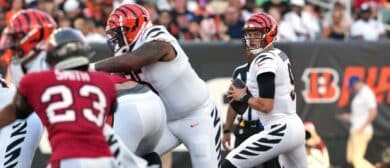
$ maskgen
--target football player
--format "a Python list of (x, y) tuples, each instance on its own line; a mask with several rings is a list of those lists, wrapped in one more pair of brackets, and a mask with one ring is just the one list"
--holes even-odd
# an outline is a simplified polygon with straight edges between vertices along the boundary
[(89, 51), (83, 42), (83, 38), (80, 32), (70, 29), (58, 29), (50, 37), (48, 46), (49, 50), (46, 61), (53, 69), (50, 70), (26, 74), (21, 80), (16, 93), (12, 102), (0, 111), (0, 128), (18, 119), (25, 119), (35, 110), (42, 122), (48, 130), (53, 153), (51, 157), (49, 167), (108, 167), (106, 168), (116, 167), (116, 164), (103, 134), (103, 128), (106, 116), (110, 113), (114, 112), (116, 108), (116, 95), (114, 85), (108, 74), (86, 72), (89, 61)]
[(163, 136), (155, 150), (161, 155), (171, 150), (182, 143), (189, 149), (193, 168), (214, 168), (219, 166), (221, 155), (220, 151), (221, 145), (221, 126), (220, 115), (216, 108), (206, 84), (202, 79), (200, 79), (192, 67), (185, 52), (184, 52), (179, 43), (167, 30), (164, 26), (156, 26), (152, 25), (148, 11), (141, 6), (134, 4), (124, 4), (115, 9), (110, 15), (107, 22), (106, 32), (116, 57), (106, 59), (90, 65), (90, 70), (123, 73), (128, 74), (133, 79), (141, 83), (147, 84), (159, 94), (166, 108), (168, 124), (164, 131)]
[[(12, 74), (12, 80), (14, 85), (17, 85), (20, 79), (28, 69), (30, 71), (35, 71), (47, 68), (44, 62), (43, 45), (46, 40), (56, 27), (56, 24), (49, 14), (33, 9), (23, 10), (13, 16), (4, 30), (0, 42), (0, 51), (9, 50), (13, 53), (12, 63), (9, 68), (10, 73)], [(1, 167), (12, 167), (21, 168), (30, 167), (37, 147), (43, 132), (43, 126), (37, 115), (34, 113), (25, 120), (17, 120), (13, 123), (1, 129), (0, 138), (0, 163)], [(5, 89), (0, 98), (0, 106), (5, 106), (7, 103), (11, 102), (16, 90), (11, 86)]]
[(223, 163), (223, 168), (248, 167), (254, 167), (263, 163), (279, 155), (279, 160), (282, 167), (303, 168), (307, 167), (305, 151), (305, 133), (302, 121), (296, 113), (296, 103), (294, 85), (294, 80), (292, 72), (292, 67), (286, 54), (282, 51), (273, 47), (273, 42), (277, 34), (277, 24), (273, 17), (265, 13), (255, 13), (246, 22), (243, 29), (244, 33), (243, 43), (247, 51), (257, 56), (251, 62), (247, 78), (246, 87), (240, 89), (232, 84), (228, 92), (228, 97), (231, 98), (231, 102), (238, 102), (248, 104), (253, 110), (257, 112), (264, 126), (264, 131), (253, 135), (228, 154)]

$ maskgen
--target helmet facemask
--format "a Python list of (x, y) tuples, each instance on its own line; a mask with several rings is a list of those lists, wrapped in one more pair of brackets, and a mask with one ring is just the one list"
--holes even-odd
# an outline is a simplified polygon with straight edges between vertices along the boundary
[(128, 28), (123, 26), (121, 26), (114, 28), (109, 30), (108, 29), (106, 33), (108, 40), (108, 44), (109, 46), (115, 54), (115, 56), (118, 56), (126, 53), (130, 51), (131, 49), (128, 42), (124, 32), (128, 31)]
[(243, 45), (245, 50), (251, 54), (256, 55), (257, 55), (263, 51), (264, 49), (269, 47), (272, 42), (271, 43), (267, 42), (266, 38), (267, 32), (269, 32), (270, 31), (265, 28), (258, 28), (254, 29), (244, 29), (244, 37), (242, 40)]
[(2, 34), (0, 41), (0, 51), (5, 52), (3, 51), (9, 50), (12, 52), (13, 58), (14, 60), (15, 58), (20, 59), (24, 54), (24, 53), (21, 47), (20, 42), (22, 37), (24, 37), (24, 34), (22, 33), (16, 33), (10, 32), (8, 28), (5, 28)]

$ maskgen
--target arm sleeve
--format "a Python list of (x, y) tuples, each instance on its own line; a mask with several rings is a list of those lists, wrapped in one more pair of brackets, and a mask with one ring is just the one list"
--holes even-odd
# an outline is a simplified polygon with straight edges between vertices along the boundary
[(275, 94), (275, 74), (272, 72), (265, 72), (267, 73), (263, 73), (257, 76), (257, 80), (259, 91), (259, 96), (262, 98), (268, 98), (273, 99)]

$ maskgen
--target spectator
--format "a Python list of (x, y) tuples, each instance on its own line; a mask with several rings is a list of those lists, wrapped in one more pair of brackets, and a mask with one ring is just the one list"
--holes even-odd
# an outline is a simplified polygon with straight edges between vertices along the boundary
[(135, 1), (133, 0), (113, 0), (113, 7), (114, 9), (123, 4), (128, 3), (135, 3)]
[(364, 158), (366, 152), (367, 146), (371, 139), (373, 135), (373, 130), (372, 123), (376, 117), (377, 113), (377, 105), (376, 98), (374, 93), (360, 78), (356, 76), (352, 76), (349, 80), (349, 86), (355, 93), (351, 103), (351, 114), (346, 114), (340, 115), (340, 118), (351, 122), (350, 134), (348, 139), (347, 146), (347, 161), (352, 164), (353, 164), (354, 168), (375, 168), (369, 161)]
[(170, 11), (164, 10), (163, 10), (159, 12), (159, 17), (157, 23), (157, 24), (165, 26), (170, 33), (176, 38), (177, 38), (178, 40), (180, 31), (177, 25), (173, 23), (172, 17)]
[(227, 34), (233, 39), (242, 39), (243, 37), (242, 29), (244, 25), (244, 21), (242, 20), (240, 16), (239, 9), (233, 6), (228, 6), (224, 13), (224, 21), (227, 26), (228, 26), (228, 30)]
[(340, 0), (336, 0), (333, 4), (331, 11), (327, 14), (323, 22), (323, 27), (322, 38), (325, 39), (341, 40), (345, 40), (348, 35), (349, 29), (350, 29), (351, 19), (350, 15), (347, 12), (345, 8), (345, 4), (341, 1)]
[(188, 10), (187, 5), (187, 1), (185, 0), (173, 0), (173, 10), (171, 14), (173, 21), (174, 25), (175, 23), (179, 29), (178, 38), (178, 39), (183, 40), (185, 40), (185, 34), (188, 33), (188, 29), (190, 22), (196, 18), (195, 14)]
[(387, 1), (385, 0), (353, 0), (353, 7), (357, 12), (360, 9), (363, 4), (372, 2), (378, 5), (382, 6), (386, 6)]
[(195, 19), (195, 14), (188, 10), (187, 5), (187, 1), (185, 0), (173, 0), (173, 8), (174, 6), (171, 16), (172, 14), (172, 16), (174, 23), (178, 24), (178, 19), (182, 19), (185, 14), (185, 16), (187, 21), (189, 21)]
[(57, 18), (54, 16), (58, 15), (57, 10), (55, 4), (52, 0), (37, 0), (37, 7), (38, 9), (43, 11), (49, 14), (55, 18)]
[(98, 27), (104, 27), (106, 23), (107, 19), (107, 17), (111, 12), (113, 9), (112, 0), (85, 0), (86, 9), (85, 12), (83, 10), (84, 15), (87, 15), (88, 17), (93, 19)]
[(6, 17), (7, 22), (11, 20), (12, 16), (24, 8), (24, 1), (22, 0), (13, 0), (12, 2), (12, 6), (10, 10), (7, 12), (5, 17)]
[(219, 25), (217, 27), (217, 31), (216, 33), (212, 39), (214, 40), (225, 41), (229, 41), (231, 39), (229, 35), (227, 33), (228, 28), (227, 27), (223, 22), (219, 22)]
[(150, 15), (151, 22), (154, 24), (158, 21), (158, 12), (156, 6), (152, 3), (148, 1), (141, 1), (143, 2), (139, 4), (142, 5), (147, 11), (148, 9), (148, 11)]
[(186, 33), (188, 33), (189, 26), (190, 22), (195, 18), (193, 18), (190, 16), (184, 13), (182, 14), (176, 15), (176, 22), (179, 29), (179, 39), (181, 40), (185, 40), (185, 37), (184, 37)]
[(72, 21), (67, 17), (66, 16), (62, 17), (61, 19), (59, 19), (58, 23), (59, 21), (59, 27), (61, 28), (72, 27)]
[(317, 133), (314, 124), (311, 122), (305, 122), (304, 125), (306, 133), (306, 152), (308, 163), (308, 168), (329, 168), (330, 166), (329, 156), (327, 148), (325, 144), (321, 138)]
[(211, 40), (213, 37), (217, 32), (217, 26), (216, 24), (221, 21), (219, 21), (215, 18), (211, 16), (207, 16), (209, 17), (204, 17), (200, 22), (201, 29), (200, 30), (204, 35), (206, 41)]
[(268, 8), (268, 13), (277, 21), (278, 25), (278, 33), (276, 39), (276, 41), (282, 42), (285, 41), (297, 41), (297, 38), (295, 33), (292, 28), (291, 28), (287, 22), (281, 20), (282, 15), (279, 7), (275, 6)]
[(366, 3), (361, 6), (359, 14), (359, 18), (352, 24), (350, 33), (352, 38), (358, 40), (373, 41), (382, 40), (386, 38), (385, 33), (384, 24), (379, 21), (373, 18), (373, 16), (371, 12), (371, 8), (368, 3)]
[(285, 26), (289, 28), (280, 28), (282, 29), (286, 29), (291, 28), (295, 33), (295, 37), (291, 37), (293, 38), (286, 40), (289, 41), (299, 41), (314, 40), (315, 38), (316, 33), (318, 33), (320, 29), (319, 24), (316, 18), (312, 15), (306, 11), (303, 11), (303, 6), (304, 8), (305, 4), (304, 0), (292, 0), (290, 1), (292, 10), (285, 15), (283, 20), (286, 24), (282, 26)]
[(113, 10), (114, 9), (112, 4), (112, 0), (104, 0), (101, 2), (102, 18), (100, 20), (96, 20), (95, 22), (96, 24), (99, 23), (98, 27), (102, 27), (104, 29), (106, 25), (106, 22), (108, 17), (111, 13)]
[(212, 14), (211, 10), (207, 7), (207, 0), (197, 0), (198, 4), (198, 5), (194, 12), (197, 17), (204, 17), (204, 16), (206, 17), (212, 15)]
[(78, 0), (67, 0), (64, 2), (64, 6), (63, 6), (65, 14), (69, 19), (71, 21), (72, 27), (75, 20), (79, 17), (84, 17), (82, 13), (82, 9), (81, 4)]
[(242, 20), (244, 20), (244, 21), (248, 19), (252, 13), (249, 11), (250, 5), (250, 3), (248, 8), (246, 0), (229, 0), (229, 6), (235, 7), (238, 11)]
[(187, 41), (198, 41), (196, 42), (204, 41), (208, 41), (208, 40), (205, 34), (201, 30), (199, 25), (197, 21), (196, 23), (196, 20), (191, 20), (188, 27), (188, 33), (187, 31), (184, 35), (184, 40)]
[(79, 29), (83, 34), (85, 36), (86, 42), (91, 43), (106, 43), (107, 41), (107, 40), (104, 35), (97, 32), (96, 27), (96, 26), (93, 20), (84, 18), (77, 18), (74, 23), (74, 28)]
[(276, 7), (277, 8), (278, 8), (281, 13), (281, 15), (283, 15), (287, 13), (289, 8), (289, 6), (288, 1), (284, 0), (266, 0), (266, 1), (262, 3), (258, 2), (263, 7), (264, 11), (265, 12), (269, 13), (269, 10)]

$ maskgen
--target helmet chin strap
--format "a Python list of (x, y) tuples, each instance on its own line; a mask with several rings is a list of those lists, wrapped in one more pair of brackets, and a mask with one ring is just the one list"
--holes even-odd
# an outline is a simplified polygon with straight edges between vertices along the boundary
[(255, 49), (250, 49), (250, 53), (256, 56), (265, 50), (266, 50), (271, 47), (271, 44), (273, 43), (268, 43), (270, 44), (266, 44), (268, 45), (263, 48), (260, 47)]
[(260, 54), (263, 50), (263, 48), (257, 48), (255, 49), (251, 49), (250, 52), (251, 54), (256, 55)]

